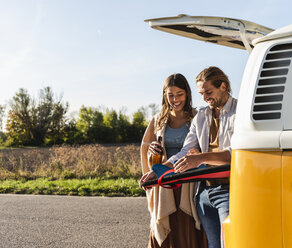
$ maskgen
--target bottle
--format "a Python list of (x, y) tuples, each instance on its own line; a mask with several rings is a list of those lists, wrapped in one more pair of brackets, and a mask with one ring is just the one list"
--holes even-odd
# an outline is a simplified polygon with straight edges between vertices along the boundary
[(157, 164), (161, 164), (162, 162), (162, 153), (163, 155), (161, 143), (162, 143), (162, 136), (159, 136), (158, 139), (159, 147), (161, 148), (161, 152), (157, 155), (152, 155), (152, 165)]

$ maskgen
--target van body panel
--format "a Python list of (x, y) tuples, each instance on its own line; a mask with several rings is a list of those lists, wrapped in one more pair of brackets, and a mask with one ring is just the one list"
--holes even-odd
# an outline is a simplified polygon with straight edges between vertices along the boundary
[(262, 247), (269, 248), (282, 247), (282, 185), (281, 183), (282, 151), (256, 151), (232, 150), (231, 172), (230, 193), (230, 210), (228, 219), (224, 222), (224, 228), (225, 248), (255, 248)]
[(237, 113), (241, 113), (236, 115), (234, 127), (234, 133), (231, 142), (232, 149), (280, 149), (279, 140), (283, 125), (281, 120), (276, 120), (256, 122), (253, 121), (251, 114), (253, 107), (253, 101), (255, 97), (255, 91), (259, 78), (259, 73), (263, 65), (263, 59), (266, 54), (266, 50), (273, 44), (261, 43), (256, 46), (251, 53), (244, 72), (239, 94), (237, 108)]
[[(283, 130), (292, 130), (292, 113), (291, 115), (292, 100), (292, 58), (290, 58), (290, 66), (285, 68), (289, 70), (286, 77), (285, 90), (284, 94), (282, 114), (283, 116)], [(292, 33), (291, 36), (286, 38), (280, 39), (277, 42), (277, 46), (279, 46), (290, 45), (284, 50), (280, 52), (284, 52), (292, 54)]]
[(292, 234), (291, 236), (292, 228), (292, 151), (285, 151), (284, 150), (282, 159), (283, 161), (282, 179), (283, 181), (282, 195), (283, 201), (283, 234), (284, 246), (285, 248), (292, 247)]
[(285, 131), (281, 133), (280, 142), (282, 150), (283, 149), (292, 149), (292, 131)]
[(251, 150), (249, 149), (258, 150), (267, 150), (271, 149), (276, 150), (281, 150), (279, 142), (280, 141), (280, 137), (282, 133), (281, 131), (259, 131), (255, 132), (241, 131), (237, 133), (236, 134), (237, 138), (232, 138), (232, 149), (242, 149)]
[(288, 146), (292, 147), (292, 142), (285, 138), (288, 134), (283, 134), (284, 131), (292, 130), (292, 115), (286, 114), (289, 113), (292, 105), (292, 74), (292, 37), (279, 40), (273, 40), (260, 43), (255, 46), (250, 56), (245, 69), (238, 99), (237, 112), (238, 114), (235, 119), (234, 132), (231, 143), (233, 149), (259, 149), (263, 150), (268, 149), (287, 149)]
[(270, 41), (268, 40), (273, 40), (277, 39), (278, 40), (282, 38), (289, 37), (287, 36), (292, 36), (292, 24), (287, 26), (286, 26), (276, 30), (270, 33), (264, 37), (262, 37), (254, 39), (252, 43), (254, 46), (261, 42)]

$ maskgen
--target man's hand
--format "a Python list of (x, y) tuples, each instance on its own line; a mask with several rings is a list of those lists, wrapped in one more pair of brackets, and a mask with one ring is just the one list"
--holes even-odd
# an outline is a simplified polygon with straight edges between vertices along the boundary
[(177, 174), (178, 171), (180, 173), (190, 169), (196, 168), (202, 163), (201, 158), (201, 154), (197, 154), (199, 155), (187, 155), (178, 160), (174, 165), (174, 170)]
[(187, 155), (197, 155), (201, 153), (198, 149), (193, 149), (189, 150), (189, 151)]
[(157, 178), (156, 174), (152, 171), (148, 171), (150, 172), (145, 173), (141, 178), (139, 182), (140, 189), (141, 187), (143, 190), (147, 190), (142, 186), (143, 183), (148, 181), (151, 180), (155, 179)]

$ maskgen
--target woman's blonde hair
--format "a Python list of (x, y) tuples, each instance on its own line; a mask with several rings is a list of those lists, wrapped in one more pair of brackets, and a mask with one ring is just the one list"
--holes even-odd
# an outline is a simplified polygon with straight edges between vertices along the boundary
[(169, 76), (165, 81), (163, 88), (162, 107), (158, 118), (156, 124), (155, 133), (159, 130), (164, 126), (170, 122), (170, 118), (171, 106), (168, 101), (166, 92), (169, 87), (175, 86), (186, 91), (186, 101), (183, 109), (187, 118), (188, 118), (190, 122), (194, 115), (193, 113), (192, 102), (191, 90), (187, 80), (182, 74), (178, 73)]

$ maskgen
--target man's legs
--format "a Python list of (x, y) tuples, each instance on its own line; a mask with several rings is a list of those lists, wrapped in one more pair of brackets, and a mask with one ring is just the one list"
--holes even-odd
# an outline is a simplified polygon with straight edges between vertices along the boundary
[(220, 186), (216, 187), (206, 186), (201, 185), (200, 190), (197, 196), (196, 202), (198, 214), (200, 218), (202, 224), (207, 236), (208, 242), (208, 248), (220, 248), (222, 243), (221, 236), (222, 236), (221, 231), (221, 227), (223, 222), (229, 213), (229, 185)]

